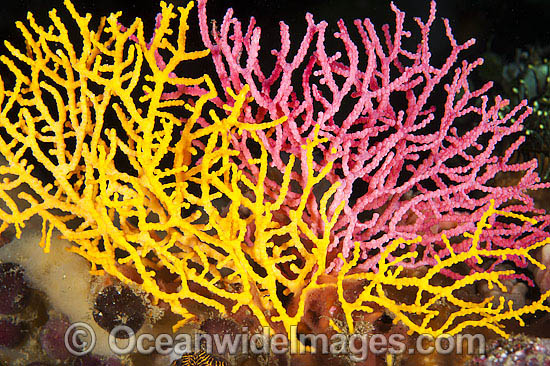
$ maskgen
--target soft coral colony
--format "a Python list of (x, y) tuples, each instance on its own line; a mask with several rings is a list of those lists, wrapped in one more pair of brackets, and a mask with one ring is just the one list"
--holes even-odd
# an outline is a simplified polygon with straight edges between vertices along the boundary
[[(16, 23), (28, 44), (25, 53), (6, 42), (10, 55), (0, 59), (7, 68), (0, 86), (0, 151), (8, 162), (0, 167), (3, 229), (14, 224), (18, 235), (29, 218), (38, 215), (43, 219), (42, 245), (47, 253), (54, 230), (73, 243), (72, 250), (89, 260), (96, 275), (108, 274), (142, 289), (182, 317), (176, 328), (195, 317), (189, 303), (198, 303), (239, 320), (253, 313), (258, 325), (290, 333), (307, 320), (309, 300), (317, 290), (334, 294), (329, 314), (352, 333), (357, 315), (385, 309), (413, 333), (456, 334), (468, 326), (486, 327), (505, 336), (501, 322), (540, 310), (550, 310), (544, 303), (549, 293), (520, 308), (501, 298), (472, 301), (461, 297), (461, 290), (484, 281), (505, 291), (504, 279), (531, 280), (516, 270), (532, 264), (544, 268), (533, 256), (534, 250), (550, 242), (546, 231), (550, 218), (536, 208), (526, 191), (545, 188), (536, 173), (537, 161), (513, 164), (508, 160), (524, 139), (517, 136), (530, 109), (523, 102), (504, 116), (500, 111), (508, 102), (500, 97), (492, 101), (485, 95), (490, 84), (471, 91), (467, 78), (480, 61), (457, 63), (459, 54), (474, 43), (457, 44), (445, 19), (444, 26), (452, 51), (440, 67), (431, 65), (428, 37), (435, 19), (435, 2), (426, 22), (416, 19), (421, 38), (416, 49), (407, 50), (401, 42), (412, 34), (403, 28), (404, 14), (392, 5), (396, 20), (394, 33), (384, 26), (380, 38), (369, 19), (354, 22), (361, 46), (351, 41), (352, 33), (341, 20), (334, 36), (345, 52), (328, 53), (324, 48), (327, 24), (307, 15), (307, 30), (295, 53), (291, 54), (289, 27), (281, 23), (281, 49), (272, 51), (275, 66), (268, 73), (259, 57), (261, 33), (252, 18), (245, 31), (229, 10), (222, 23), (209, 29), (205, 0), (198, 3), (199, 26), (205, 50), (186, 50), (187, 22), (194, 4), (179, 9), (162, 2), (153, 37), (146, 42), (143, 24), (139, 19), (126, 28), (119, 22), (120, 12), (103, 19), (92, 30), (90, 14), (81, 17), (68, 0), (65, 4), (79, 30), (72, 34), (54, 10), (49, 14), (53, 25), (43, 29), (29, 13), (28, 24)], [(198, 60), (213, 61), (215, 75), (194, 75)], [(498, 186), (498, 176), (510, 172), (524, 172), (514, 185)], [(443, 106), (430, 104), (435, 91), (447, 96)], [(510, 135), (516, 140), (506, 148), (499, 147)], [(455, 312), (439, 313), (443, 301)], [(79, 33), (79, 43), (70, 42)]]

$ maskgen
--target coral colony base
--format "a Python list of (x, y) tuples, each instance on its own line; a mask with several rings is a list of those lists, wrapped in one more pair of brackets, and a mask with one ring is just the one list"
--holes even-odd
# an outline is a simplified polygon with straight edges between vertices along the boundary
[[(356, 21), (352, 30), (341, 20), (331, 42), (339, 43), (343, 52), (328, 52), (327, 24), (306, 15), (307, 29), (300, 44), (291, 53), (289, 27), (280, 23), (281, 49), (271, 51), (275, 62), (261, 62), (261, 31), (253, 18), (244, 26), (229, 9), (219, 26), (209, 20), (206, 1), (200, 0), (195, 14), (192, 1), (184, 8), (162, 3), (153, 35), (147, 42), (141, 19), (123, 26), (118, 12), (93, 24), (91, 15), (81, 16), (70, 1), (64, 1), (72, 20), (50, 11), (51, 26), (41, 27), (29, 12), (27, 23), (17, 22), (27, 47), (22, 50), (5, 41), (9, 56), (1, 56), (0, 109), (0, 151), (5, 160), (0, 167), (1, 228), (6, 242), (11, 229), (18, 238), (0, 248), (0, 346), (5, 362), (71, 362), (81, 364), (169, 364), (171, 359), (159, 355), (114, 357), (108, 348), (107, 333), (120, 324), (139, 332), (185, 331), (195, 333), (258, 333), (264, 329), (293, 338), (303, 334), (400, 334), (411, 345), (419, 334), (438, 336), (477, 332), (507, 337), (506, 323), (548, 308), (549, 291), (532, 300), (525, 299), (525, 284), (535, 288), (530, 272), (536, 268), (544, 279), (545, 265), (534, 254), (550, 242), (547, 232), (550, 216), (536, 207), (528, 192), (549, 187), (538, 180), (536, 160), (514, 164), (509, 159), (522, 142), (522, 123), (531, 110), (524, 101), (509, 108), (507, 99), (486, 97), (491, 84), (470, 90), (468, 76), (483, 60), (458, 62), (459, 54), (475, 42), (456, 43), (447, 20), (443, 21), (451, 52), (441, 65), (432, 65), (428, 39), (436, 19), (433, 1), (427, 20), (416, 19), (420, 42), (408, 50), (402, 42), (414, 33), (404, 29), (405, 14), (391, 4), (396, 24), (377, 33), (369, 19)], [(224, 355), (227, 363), (252, 365), (349, 363), (348, 355), (292, 354), (292, 349), (284, 355)], [(64, 349), (63, 335), (71, 322), (89, 322), (99, 339), (94, 354), (75, 358)], [(440, 355), (417, 356), (374, 354), (356, 364), (450, 364)], [(197, 14), (204, 50), (187, 50), (188, 18)], [(203, 351), (186, 355), (174, 364), (226, 364)], [(196, 74), (197, 60), (214, 65), (212, 74)], [(61, 305), (67, 296), (80, 298), (78, 309)], [(431, 104), (433, 93), (444, 93), (444, 105)], [(509, 185), (498, 184), (519, 172), (521, 177)]]

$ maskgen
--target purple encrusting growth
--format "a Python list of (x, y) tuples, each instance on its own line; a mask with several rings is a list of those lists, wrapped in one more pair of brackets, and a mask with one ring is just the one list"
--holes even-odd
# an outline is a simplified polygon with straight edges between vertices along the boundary
[(64, 340), (65, 334), (70, 325), (69, 321), (67, 319), (60, 317), (51, 317), (42, 328), (39, 338), (41, 346), (47, 356), (55, 360), (65, 361), (70, 359), (72, 355), (67, 348)]
[[(145, 321), (146, 307), (142, 298), (126, 286), (120, 285), (112, 285), (106, 287), (99, 292), (94, 303), (93, 314), (94, 319), (98, 325), (109, 332), (117, 326), (123, 325), (130, 327), (135, 333), (141, 328)], [(128, 334), (121, 332), (115, 336), (119, 338), (128, 338)]]
[(508, 339), (499, 339), (489, 343), (485, 350), (485, 354), (473, 357), (470, 366), (508, 366), (512, 365), (521, 366), (550, 366), (550, 340), (546, 339), (532, 338), (521, 335), (517, 335)]
[(0, 314), (14, 314), (20, 312), (28, 305), (30, 294), (30, 289), (24, 273), (24, 269), (19, 265), (14, 263), (0, 263)]
[(122, 362), (118, 359), (113, 357), (106, 358), (88, 354), (81, 357), (78, 357), (72, 360), (70, 366), (120, 366)]
[(9, 319), (0, 319), (0, 349), (3, 347), (12, 348), (20, 344), (24, 338), (25, 334), (25, 330), (23, 324)]

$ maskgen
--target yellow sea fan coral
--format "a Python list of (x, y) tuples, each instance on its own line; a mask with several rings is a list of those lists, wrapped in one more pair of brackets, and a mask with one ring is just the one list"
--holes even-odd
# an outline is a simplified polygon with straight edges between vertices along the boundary
[[(379, 264), (379, 273), (363, 273), (347, 274), (357, 264), (359, 247), (357, 243), (353, 259), (345, 264), (338, 276), (338, 293), (349, 329), (353, 332), (352, 312), (357, 311), (372, 312), (369, 304), (377, 304), (389, 310), (394, 316), (394, 322), (401, 322), (406, 325), (411, 333), (428, 334), (437, 337), (444, 334), (453, 335), (460, 333), (467, 327), (485, 327), (502, 336), (508, 337), (502, 326), (503, 320), (516, 319), (523, 325), (522, 315), (533, 313), (538, 310), (550, 311), (550, 307), (544, 303), (550, 296), (550, 292), (544, 293), (537, 301), (518, 309), (513, 308), (512, 300), (505, 302), (502, 297), (498, 299), (499, 305), (494, 307), (491, 297), (479, 302), (465, 301), (458, 293), (461, 289), (481, 281), (487, 281), (490, 288), (497, 286), (504, 292), (508, 291), (501, 280), (507, 276), (515, 274), (513, 270), (474, 273), (452, 283), (446, 284), (437, 283), (436, 278), (443, 268), (450, 268), (469, 259), (476, 259), (479, 264), (491, 258), (506, 258), (519, 255), (540, 268), (545, 267), (528, 253), (549, 243), (550, 237), (524, 248), (484, 249), (480, 242), (483, 229), (492, 227), (487, 220), (492, 216), (512, 218), (535, 224), (535, 220), (520, 214), (516, 214), (494, 208), (495, 203), (492, 199), (491, 205), (478, 223), (474, 233), (464, 233), (464, 236), (472, 240), (469, 250), (458, 254), (454, 253), (447, 237), (443, 233), (442, 238), (449, 249), (450, 255), (445, 258), (436, 258), (439, 264), (430, 268), (421, 276), (405, 275), (402, 268), (395, 265), (416, 255), (413, 251), (397, 257), (392, 261), (388, 261), (388, 256), (402, 245), (422, 241), (421, 237), (411, 240), (395, 240), (382, 255)], [(354, 302), (349, 302), (345, 299), (342, 284), (346, 281), (358, 281), (366, 280), (366, 285)], [(413, 303), (405, 303), (395, 292), (390, 291), (390, 287), (402, 294), (407, 290), (414, 293), (415, 299)], [(449, 316), (442, 316), (436, 305), (444, 302), (454, 310)], [(431, 322), (438, 317), (440, 325), (434, 326)]]
[[(192, 317), (180, 302), (190, 298), (224, 313), (247, 306), (265, 327), (281, 323), (287, 331), (301, 319), (303, 299), (297, 313), (289, 315), (276, 293), (281, 285), (298, 297), (310, 287), (316, 287), (315, 280), (324, 270), (326, 252), (334, 220), (326, 217), (326, 204), (337, 185), (328, 190), (321, 200), (321, 214), (326, 225), (319, 238), (301, 218), (313, 188), (331, 168), (330, 164), (319, 173), (309, 172), (308, 186), (303, 188), (302, 200), (291, 213), (291, 222), (286, 225), (273, 219), (288, 193), (295, 157), (290, 157), (279, 198), (274, 201), (264, 194), (268, 156), (254, 131), (273, 127), (282, 120), (258, 124), (239, 123), (240, 112), (247, 99), (247, 88), (232, 94), (234, 101), (220, 116), (205, 106), (218, 95), (209, 77), (175, 77), (175, 70), (190, 61), (206, 56), (208, 51), (186, 52), (185, 45), (188, 15), (192, 5), (176, 10), (161, 2), (162, 17), (151, 44), (145, 43), (142, 23), (139, 19), (126, 29), (118, 23), (119, 13), (102, 20), (97, 31), (90, 30), (90, 15), (81, 17), (68, 0), (64, 3), (78, 26), (82, 40), (79, 50), (71, 43), (67, 29), (54, 10), (49, 14), (54, 25), (45, 30), (29, 15), (30, 28), (18, 22), (27, 44), (27, 54), (6, 43), (13, 56), (0, 58), (14, 76), (13, 87), (7, 91), (2, 82), (0, 126), (7, 132), (0, 141), (0, 150), (10, 164), (0, 167), (3, 178), (0, 193), (7, 209), (0, 212), (4, 225), (15, 224), (18, 235), (29, 217), (40, 215), (43, 220), (42, 246), (48, 251), (54, 228), (75, 244), (72, 250), (90, 260), (95, 274), (108, 273), (126, 283), (133, 282), (158, 300), (163, 300), (186, 320)], [(230, 147), (230, 135), (244, 131), (260, 146), (259, 155), (249, 161), (258, 167), (260, 176), (250, 179), (230, 158), (245, 158)], [(201, 86), (207, 93), (189, 100), (163, 101), (163, 95), (172, 85)], [(168, 288), (160, 273), (168, 269), (177, 287)], [(303, 147), (312, 161), (314, 147), (324, 140), (316, 139)], [(161, 66), (156, 57), (159, 52), (170, 56), (167, 64)], [(253, 231), (254, 246), (244, 245), (244, 235)], [(27, 188), (14, 199), (10, 192), (22, 186)], [(224, 208), (214, 202), (224, 197), (230, 204)], [(249, 217), (240, 217), (241, 205), (250, 211)], [(127, 267), (135, 268), (138, 278), (128, 275)], [(174, 37), (170, 21), (179, 19)], [(284, 253), (288, 247), (296, 248), (299, 253)], [(300, 268), (292, 263), (298, 256), (302, 262)], [(275, 238), (285, 237), (285, 243), (277, 242)]]

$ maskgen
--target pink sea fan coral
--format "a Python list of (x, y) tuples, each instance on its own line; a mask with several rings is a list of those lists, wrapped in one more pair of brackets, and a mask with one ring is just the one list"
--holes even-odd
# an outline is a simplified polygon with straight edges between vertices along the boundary
[[(416, 47), (407, 48), (404, 41), (414, 34), (404, 28), (405, 14), (392, 3), (391, 8), (395, 14), (395, 30), (385, 24), (380, 34), (369, 19), (355, 20), (353, 32), (341, 19), (333, 36), (346, 52), (328, 52), (328, 24), (323, 21), (317, 23), (311, 14), (306, 15), (307, 29), (297, 49), (291, 52), (290, 29), (284, 22), (280, 23), (281, 48), (270, 52), (275, 59), (267, 62), (260, 56), (261, 30), (253, 17), (245, 27), (229, 9), (219, 27), (207, 17), (206, 0), (199, 0), (199, 18), (202, 40), (210, 51), (219, 80), (224, 89), (240, 90), (247, 84), (258, 107), (245, 107), (244, 122), (250, 123), (287, 116), (285, 123), (257, 133), (269, 153), (272, 173), (266, 181), (266, 192), (276, 196), (279, 184), (277, 172), (283, 172), (289, 153), (297, 156), (302, 167), (292, 172), (294, 187), (281, 210), (282, 217), (294, 209), (302, 188), (308, 186), (308, 177), (300, 172), (307, 171), (308, 157), (304, 145), (317, 134), (326, 141), (317, 147), (312, 163), (318, 172), (329, 162), (335, 163), (326, 177), (327, 183), (342, 182), (329, 209), (330, 214), (342, 200), (347, 203), (332, 234), (328, 271), (338, 270), (343, 263), (335, 256), (340, 252), (348, 259), (355, 242), (360, 242), (362, 259), (359, 270), (376, 270), (379, 255), (393, 239), (423, 236), (422, 244), (411, 246), (420, 255), (403, 266), (435, 265), (437, 256), (444, 257), (450, 253), (441, 238), (442, 231), (450, 238), (453, 252), (465, 252), (469, 242), (460, 233), (472, 231), (492, 199), (501, 210), (537, 214), (541, 223), (537, 226), (510, 221), (492, 223), (492, 229), (484, 232), (482, 239), (487, 249), (525, 246), (543, 238), (549, 218), (536, 209), (526, 190), (544, 188), (536, 172), (537, 161), (515, 164), (510, 162), (511, 155), (525, 139), (518, 136), (523, 127), (522, 122), (531, 111), (524, 101), (505, 115), (501, 110), (510, 102), (500, 96), (491, 101), (486, 94), (491, 87), (491, 82), (472, 90), (467, 78), (484, 60), (458, 62), (459, 54), (474, 44), (473, 39), (459, 45), (454, 38), (448, 20), (442, 19), (451, 51), (441, 65), (434, 65), (429, 48), (429, 32), (435, 32), (436, 6), (432, 1), (427, 21), (416, 18), (420, 40)], [(320, 202), (312, 197), (305, 214), (312, 230), (324, 230), (317, 208)], [(250, 158), (254, 155), (248, 133), (233, 135), (233, 144)], [(523, 172), (515, 185), (499, 186), (499, 174), (513, 174)], [(202, 92), (194, 87), (181, 87), (176, 92), (165, 94), (168, 99)], [(252, 177), (258, 174), (256, 167), (245, 160), (239, 162), (241, 169)], [(472, 271), (491, 270), (504, 259), (495, 258), (490, 268), (479, 268), (474, 260), (468, 263)], [(233, 96), (227, 92), (217, 103), (231, 103)], [(435, 93), (441, 93), (446, 97), (444, 103), (436, 103)], [(523, 259), (515, 258), (516, 265), (525, 266)], [(446, 275), (461, 277), (447, 269)]]

